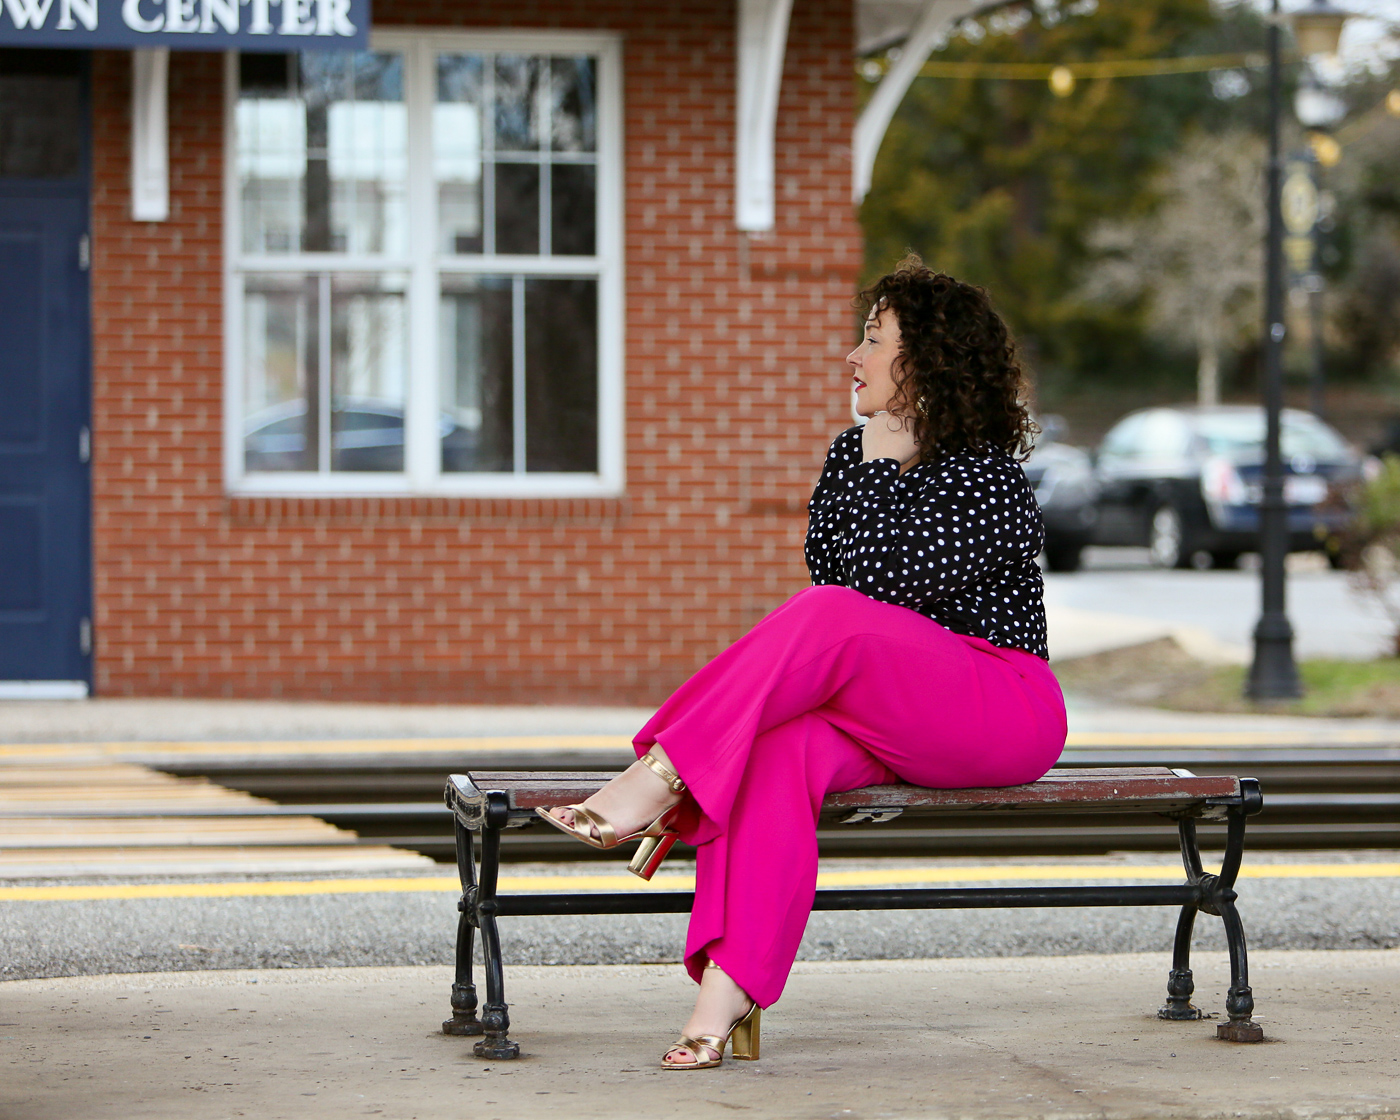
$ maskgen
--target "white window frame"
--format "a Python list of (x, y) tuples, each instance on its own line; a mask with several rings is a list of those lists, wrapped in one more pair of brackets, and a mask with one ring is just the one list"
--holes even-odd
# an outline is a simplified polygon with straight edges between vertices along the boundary
[[(236, 128), (238, 52), (225, 52), (224, 229), (224, 487), (230, 494), (268, 496), (338, 496), (591, 497), (620, 495), (624, 489), (624, 346), (622, 73), (620, 36), (592, 33), (390, 28), (372, 31), (370, 48), (403, 53), (408, 134), (408, 254), (400, 257), (301, 252), (253, 257), (242, 252)], [(516, 256), (446, 257), (438, 253), (436, 184), (432, 175), (431, 121), (435, 90), (432, 56), (442, 51), (536, 54), (593, 54), (597, 59), (596, 256)], [(245, 472), (243, 465), (243, 273), (310, 271), (408, 273), (408, 378), (405, 407), (405, 468), (403, 472)], [(441, 472), (437, 427), (439, 277), (444, 273), (596, 276), (598, 283), (598, 472)]]

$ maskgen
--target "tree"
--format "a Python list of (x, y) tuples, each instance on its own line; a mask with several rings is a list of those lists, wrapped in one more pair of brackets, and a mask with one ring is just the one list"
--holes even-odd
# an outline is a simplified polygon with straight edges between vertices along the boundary
[(1089, 240), (1102, 256), (1089, 272), (1084, 291), (1086, 298), (1125, 302), (1144, 299), (1151, 326), (1160, 338), (1190, 338), (1197, 354), (1197, 396), (1202, 406), (1219, 403), (1221, 349), (1257, 333), (1261, 312), (1262, 248), (1265, 226), (1263, 171), (1267, 151), (1256, 135), (1241, 132), (1194, 133), (1171, 158), (1152, 186), (1160, 201), (1154, 210), (1134, 220), (1099, 223)]
[[(918, 250), (930, 264), (987, 287), (1040, 373), (1103, 381), (1130, 371), (1140, 378), (1148, 365), (1184, 372), (1183, 356), (1150, 345), (1146, 310), (1141, 304), (1087, 300), (1081, 280), (1102, 252), (1089, 236), (1105, 220), (1129, 220), (1152, 211), (1154, 176), (1190, 131), (1261, 119), (1257, 75), (1242, 69), (1226, 84), (1205, 73), (1124, 80), (1083, 80), (1068, 97), (1056, 97), (1044, 82), (978, 78), (920, 79), (911, 87), (885, 138), (861, 215), (867, 243), (866, 278), (885, 272), (909, 247)], [(969, 21), (934, 57), (947, 61), (1060, 63), (1086, 59), (1145, 58), (1256, 49), (1265, 41), (1258, 14), (1246, 5), (1216, 5), (1207, 0), (1038, 0)]]

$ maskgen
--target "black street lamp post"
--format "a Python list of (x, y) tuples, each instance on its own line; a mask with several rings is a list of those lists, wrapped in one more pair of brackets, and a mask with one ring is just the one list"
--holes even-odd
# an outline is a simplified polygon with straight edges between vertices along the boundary
[(1282, 98), (1280, 0), (1272, 0), (1268, 37), (1269, 71), (1269, 138), (1267, 180), (1267, 226), (1265, 260), (1265, 301), (1263, 351), (1263, 398), (1266, 414), (1265, 454), (1260, 511), (1261, 615), (1254, 632), (1254, 657), (1246, 683), (1246, 696), (1256, 700), (1289, 699), (1302, 694), (1292, 648), (1293, 631), (1287, 616), (1285, 564), (1288, 548), (1288, 531), (1280, 437), (1283, 400), (1282, 347), (1285, 335), (1282, 263), (1281, 166), (1280, 115)]
[[(1257, 701), (1300, 697), (1302, 690), (1292, 649), (1293, 631), (1286, 612), (1286, 562), (1289, 535), (1280, 437), (1283, 400), (1282, 348), (1285, 335), (1281, 195), (1282, 168), (1280, 121), (1282, 97), (1280, 0), (1272, 0), (1268, 34), (1269, 74), (1269, 159), (1267, 173), (1267, 217), (1264, 333), (1263, 344), (1263, 401), (1266, 413), (1265, 457), (1260, 510), (1261, 615), (1254, 632), (1254, 656), (1245, 687), (1246, 696)], [(1324, 0), (1317, 0), (1294, 16), (1300, 50), (1306, 54), (1335, 52), (1345, 14)]]

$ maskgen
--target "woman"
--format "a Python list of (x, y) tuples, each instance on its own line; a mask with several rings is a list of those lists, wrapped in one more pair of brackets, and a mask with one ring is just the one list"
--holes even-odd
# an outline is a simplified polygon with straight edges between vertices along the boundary
[(817, 871), (816, 819), (826, 793), (902, 781), (940, 789), (1014, 785), (1039, 779), (1060, 755), (1066, 735), (1064, 700), (1048, 667), (1042, 581), (1035, 561), (1044, 536), (1040, 513), (1018, 461), (1034, 431), (1023, 401), (1025, 385), (1008, 333), (982, 290), (932, 271), (912, 256), (863, 293), (865, 338), (852, 354), (856, 408), (869, 421), (836, 437), (810, 504), (806, 556), (814, 586), (794, 596), (680, 687), (635, 737), (639, 761), (581, 804), (539, 811), (551, 824), (598, 848), (642, 838), (632, 869), (648, 879), (677, 836), (697, 846), (696, 893), (685, 953), (686, 968), (700, 986), (694, 1012), (662, 1066), (690, 1070), (718, 1066), (731, 1040), (734, 1058), (758, 1058), (758, 1012), (780, 996), (810, 913)]

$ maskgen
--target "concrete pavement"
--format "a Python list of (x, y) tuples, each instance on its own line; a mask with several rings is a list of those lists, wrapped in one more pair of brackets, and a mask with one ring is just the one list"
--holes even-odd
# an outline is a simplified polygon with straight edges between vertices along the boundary
[[(0, 1114), (7, 1120), (215, 1118), (472, 1117), (506, 1120), (552, 1116), (649, 1120), (745, 1115), (806, 1120), (880, 1117), (1134, 1120), (1188, 1116), (1299, 1120), (1400, 1117), (1400, 951), (1256, 953), (1252, 978), (1269, 1044), (1240, 1047), (1215, 1040), (1213, 1023), (1157, 1021), (1167, 955), (799, 964), (782, 999), (763, 1019), (761, 1060), (681, 1074), (654, 1065), (686, 1014), (692, 988), (677, 968), (656, 966), (517, 968), (508, 977), (513, 1029), (524, 1055), (513, 1063), (473, 1059), (470, 1040), (437, 1033), (450, 974), (446, 968), (184, 973), (15, 982), (1, 988), (4, 1074), (0, 1081)], [(1205, 953), (1195, 960), (1198, 992), (1208, 1007), (1219, 1006), (1229, 974), (1222, 954)]]

